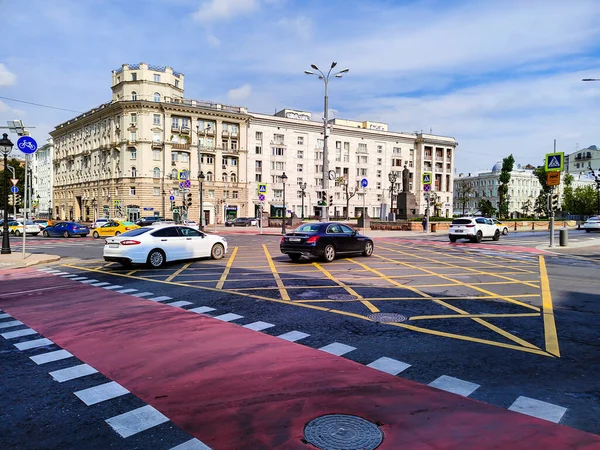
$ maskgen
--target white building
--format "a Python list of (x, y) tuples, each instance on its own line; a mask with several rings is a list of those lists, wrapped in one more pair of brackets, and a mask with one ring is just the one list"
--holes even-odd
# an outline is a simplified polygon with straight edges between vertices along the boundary
[(595, 171), (600, 169), (600, 150), (595, 144), (586, 148), (582, 149), (565, 156), (565, 172), (573, 174), (588, 174), (592, 169)]
[(49, 138), (45, 145), (38, 148), (31, 159), (32, 173), (32, 181), (33, 195), (32, 202), (35, 206), (34, 215), (37, 217), (42, 217), (47, 218), (50, 213), (51, 216), (54, 178), (53, 175), (53, 164), (52, 164), (54, 149), (53, 139)]

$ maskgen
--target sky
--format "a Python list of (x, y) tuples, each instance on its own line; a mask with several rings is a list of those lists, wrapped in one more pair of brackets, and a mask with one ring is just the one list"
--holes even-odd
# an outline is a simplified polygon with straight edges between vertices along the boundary
[[(125, 63), (145, 63), (168, 66), (185, 74), (185, 97), (247, 107), (251, 112), (272, 113), (285, 107), (313, 112), (313, 120), (322, 119), (324, 82), (303, 73), (312, 64), (327, 70), (333, 61), (350, 72), (330, 82), (329, 105), (335, 118), (386, 122), (392, 131), (422, 132), (454, 137), (458, 142), (455, 164), (457, 174), (490, 169), (498, 161), (512, 153), (518, 164), (542, 164), (544, 154), (552, 151), (555, 138), (558, 150), (568, 153), (600, 142), (600, 82), (581, 82), (582, 78), (600, 78), (600, 2), (596, 0), (437, 0), (415, 1), (391, 0), (40, 0), (0, 0), (3, 14), (0, 56), (0, 127), (8, 120), (20, 119), (31, 127), (31, 135), (43, 144), (56, 125), (111, 99), (111, 72)], [(21, 102), (29, 102), (68, 110), (46, 108)]]

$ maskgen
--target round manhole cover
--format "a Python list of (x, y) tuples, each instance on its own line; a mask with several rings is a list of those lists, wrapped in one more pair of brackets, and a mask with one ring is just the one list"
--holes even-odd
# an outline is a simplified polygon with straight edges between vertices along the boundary
[(368, 318), (374, 321), (382, 323), (395, 323), (407, 321), (407, 317), (403, 315), (394, 313), (375, 313), (368, 316)]
[(365, 419), (356, 416), (339, 414), (332, 414), (319, 417), (309, 422), (304, 429), (304, 437), (307, 442), (322, 450), (374, 450), (383, 442), (383, 434), (375, 424)]
[(341, 301), (352, 301), (357, 300), (357, 297), (353, 295), (347, 294), (335, 294), (327, 296), (329, 299)]

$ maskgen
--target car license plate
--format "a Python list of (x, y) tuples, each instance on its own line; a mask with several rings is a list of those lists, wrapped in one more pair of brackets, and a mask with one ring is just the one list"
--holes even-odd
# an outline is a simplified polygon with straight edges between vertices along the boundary
[(107, 245), (109, 246), (107, 247), (112, 248), (118, 248), (119, 246), (119, 244), (113, 243)]
[(464, 231), (462, 230), (457, 230), (454, 232), (458, 233), (462, 233)]
[(300, 242), (301, 240), (301, 238), (289, 238), (289, 241), (292, 242)]

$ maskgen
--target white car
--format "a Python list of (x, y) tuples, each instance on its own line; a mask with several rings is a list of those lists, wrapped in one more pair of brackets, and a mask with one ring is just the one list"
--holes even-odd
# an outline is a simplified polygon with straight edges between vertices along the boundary
[(455, 242), (459, 239), (467, 239), (479, 243), (484, 238), (491, 238), (495, 241), (499, 241), (501, 232), (491, 219), (480, 217), (461, 217), (453, 220), (449, 229), (449, 238), (451, 242)]
[(154, 268), (158, 268), (171, 261), (209, 257), (213, 259), (222, 259), (227, 251), (227, 240), (219, 235), (209, 235), (188, 227), (177, 225), (165, 226), (143, 227), (128, 231), (118, 236), (106, 238), (103, 253), (104, 261), (117, 262), (124, 266), (129, 266), (133, 264), (147, 264)]
[(24, 227), (23, 222), (23, 218), (16, 221), (12, 221), (8, 223), (9, 228), (9, 232), (15, 235), (15, 236), (19, 236), (23, 235), (24, 228), (26, 234), (36, 236), (41, 232), (39, 226), (32, 221), (27, 220)]
[(600, 216), (595, 216), (588, 218), (588, 220), (584, 223), (583, 227), (588, 233), (592, 231), (600, 231)]
[(90, 227), (91, 229), (98, 228), (108, 223), (109, 219), (105, 218), (98, 218), (92, 223)]
[(192, 220), (189, 220), (185, 222), (184, 225), (185, 226), (198, 230), (200, 229), (199, 224), (196, 222)]
[(493, 218), (494, 219), (491, 219), (496, 227), (500, 230), (502, 235), (507, 235), (509, 231), (507, 226), (501, 222), (497, 219)]

